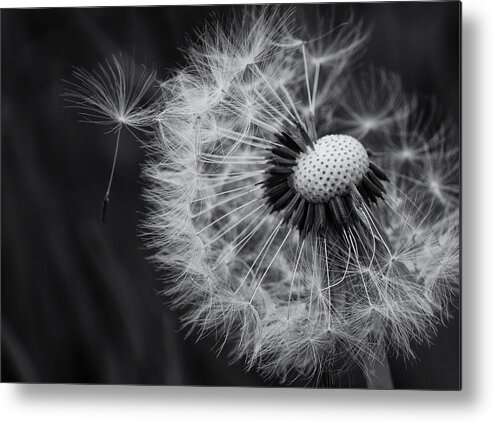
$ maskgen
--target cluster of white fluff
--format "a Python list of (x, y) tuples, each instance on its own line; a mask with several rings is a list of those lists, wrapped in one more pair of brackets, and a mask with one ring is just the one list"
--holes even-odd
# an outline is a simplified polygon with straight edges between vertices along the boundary
[[(458, 177), (458, 144), (450, 123), (436, 124), (436, 112), (425, 116), (417, 99), (405, 93), (398, 77), (381, 70), (354, 71), (369, 34), (351, 16), (342, 23), (322, 22), (318, 16), (302, 16), (293, 9), (285, 13), (276, 8), (251, 6), (234, 15), (215, 19), (200, 32), (200, 41), (186, 51), (187, 65), (161, 84), (162, 99), (151, 113), (155, 130), (149, 149), (149, 162), (145, 171), (152, 181), (147, 196), (153, 208), (146, 225), (155, 261), (166, 276), (165, 290), (175, 306), (185, 309), (184, 325), (217, 338), (219, 349), (227, 342), (234, 346), (231, 356), (268, 375), (290, 380), (299, 376), (310, 378), (325, 370), (337, 373), (356, 363), (366, 370), (368, 363), (390, 351), (412, 357), (413, 343), (426, 342), (448, 315), (449, 304), (456, 291), (459, 276)], [(301, 121), (314, 140), (330, 134), (352, 135), (372, 152), (371, 157), (389, 176), (385, 197), (372, 207), (361, 205), (356, 209), (363, 224), (344, 229), (343, 242), (314, 231), (305, 236), (284, 221), (282, 211), (272, 213), (264, 195), (263, 185), (269, 150), (279, 142), (275, 135), (296, 121)]]

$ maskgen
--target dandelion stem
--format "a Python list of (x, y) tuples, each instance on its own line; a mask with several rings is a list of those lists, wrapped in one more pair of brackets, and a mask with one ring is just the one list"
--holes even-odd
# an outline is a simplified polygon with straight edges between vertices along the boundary
[(109, 201), (110, 197), (110, 192), (112, 184), (118, 154), (120, 137), (121, 131), (121, 126), (117, 130), (116, 142), (111, 171), (107, 188), (102, 204), (101, 217), (101, 221), (104, 222), (105, 220), (107, 208)]
[(370, 357), (366, 358), (364, 364), (366, 369), (364, 373), (368, 389), (376, 389), (387, 390), (394, 389), (391, 373), (390, 367), (384, 351), (380, 357)]

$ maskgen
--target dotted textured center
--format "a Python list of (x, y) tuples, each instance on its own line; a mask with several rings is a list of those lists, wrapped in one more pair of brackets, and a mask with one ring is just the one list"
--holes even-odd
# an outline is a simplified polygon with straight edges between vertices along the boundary
[(313, 203), (326, 203), (333, 197), (345, 194), (349, 192), (352, 184), (358, 184), (369, 169), (369, 160), (367, 152), (363, 145), (353, 137), (345, 135), (327, 135), (317, 140), (312, 151), (307, 152), (300, 157), (294, 170), (293, 181), (294, 188), (306, 200)]

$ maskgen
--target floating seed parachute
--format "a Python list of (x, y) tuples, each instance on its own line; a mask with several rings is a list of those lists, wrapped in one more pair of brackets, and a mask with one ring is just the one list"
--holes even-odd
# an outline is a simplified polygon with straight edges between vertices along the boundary
[[(398, 76), (376, 69), (353, 73), (369, 35), (352, 17), (339, 24), (267, 7), (245, 7), (234, 19), (214, 20), (200, 33), (200, 40), (186, 51), (187, 65), (161, 84), (162, 99), (148, 110), (154, 129), (146, 172), (152, 184), (146, 194), (153, 208), (146, 225), (156, 264), (168, 275), (164, 289), (176, 306), (185, 308), (184, 324), (198, 330), (201, 336), (214, 335), (220, 349), (227, 341), (233, 345), (232, 357), (265, 374), (287, 380), (316, 377), (321, 371), (342, 372), (355, 363), (365, 369), (368, 362), (392, 352), (413, 358), (412, 345), (429, 340), (437, 325), (448, 318), (448, 308), (458, 283), (458, 145), (452, 123), (438, 122), (436, 109), (405, 93)], [(315, 28), (313, 33), (304, 32), (303, 28)]]

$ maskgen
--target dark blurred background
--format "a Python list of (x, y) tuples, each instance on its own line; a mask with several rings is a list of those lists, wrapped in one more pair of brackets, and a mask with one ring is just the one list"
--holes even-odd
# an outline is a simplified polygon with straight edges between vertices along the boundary
[[(100, 127), (79, 123), (75, 110), (64, 108), (62, 79), (69, 79), (73, 66), (91, 68), (114, 53), (123, 52), (133, 55), (136, 62), (155, 66), (161, 79), (183, 58), (179, 49), (212, 12), (227, 13), (231, 7), (190, 7), (14, 9), (1, 11), (1, 200), (2, 258), (1, 269), (1, 381), (5, 382), (233, 385), (249, 386), (276, 385), (276, 381), (266, 384), (255, 372), (245, 373), (239, 365), (230, 366), (225, 352), (217, 358), (211, 341), (183, 340), (184, 333), (179, 331), (179, 314), (168, 310), (164, 298), (156, 293), (161, 289), (159, 277), (147, 261), (138, 226), (146, 206), (140, 196), (145, 182), (139, 175), (145, 156), (137, 143), (123, 132), (106, 224), (100, 224), (100, 205), (108, 180), (115, 140)], [(458, 2), (400, 2), (396, 3), (346, 4), (334, 6), (337, 12), (349, 8), (374, 29), (366, 56), (366, 62), (401, 74), (406, 88), (425, 96), (435, 95), (445, 111), (458, 123), (460, 112), (460, 7)], [(418, 362), (412, 363), (391, 359), (395, 387), (400, 388), (455, 389), (460, 387), (460, 312), (455, 311), (454, 319), (439, 331), (433, 346), (417, 347)], [(365, 387), (363, 378), (356, 372), (339, 379), (322, 378), (321, 386), (346, 387)], [(323, 6), (320, 13), (328, 13), (333, 9)]]

